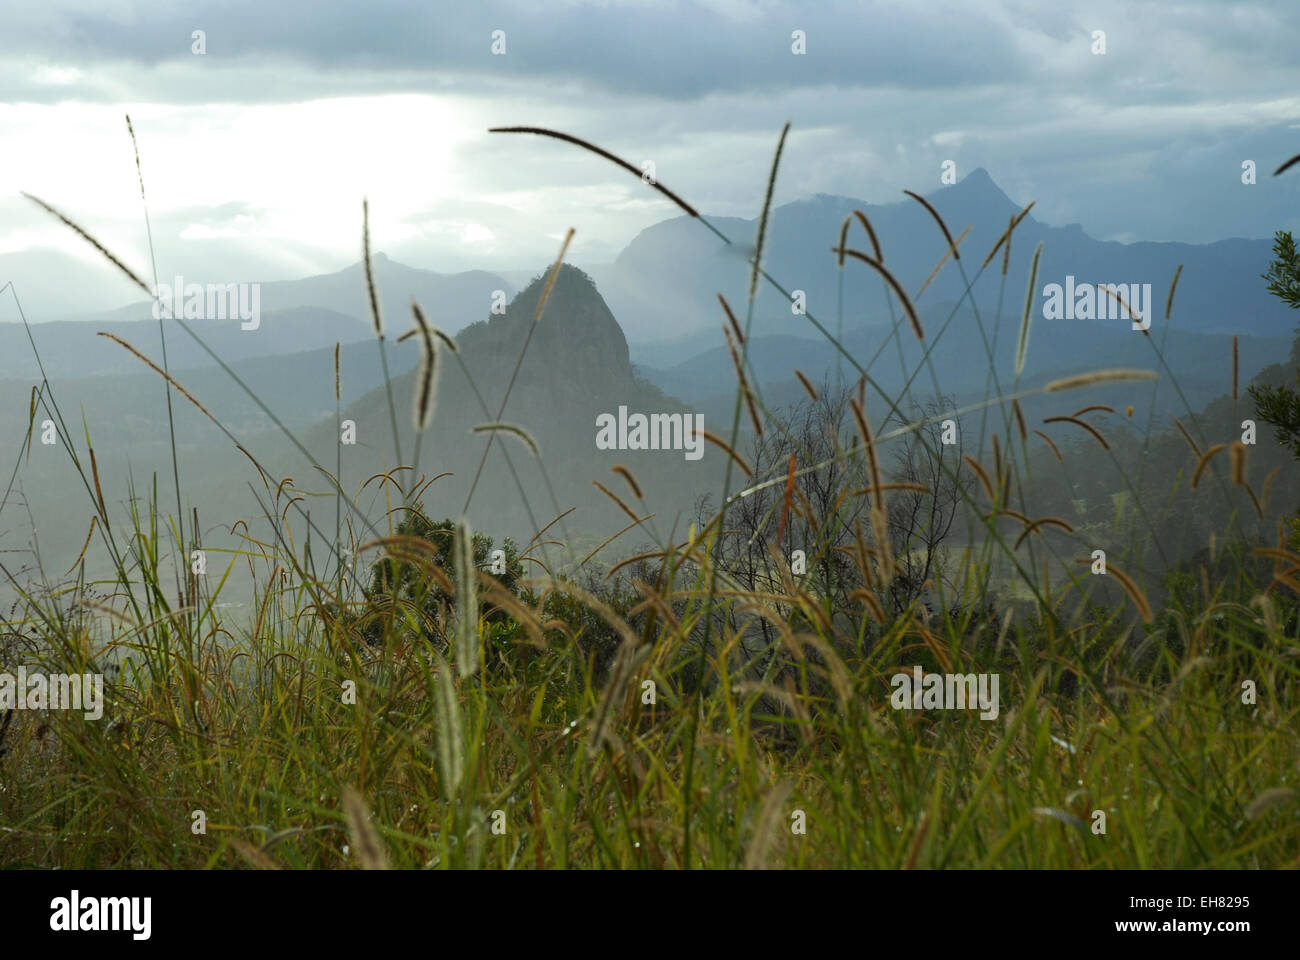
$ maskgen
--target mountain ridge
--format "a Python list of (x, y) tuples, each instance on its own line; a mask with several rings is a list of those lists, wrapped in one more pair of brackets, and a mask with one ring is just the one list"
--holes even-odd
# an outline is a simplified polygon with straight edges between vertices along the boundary
[[(1010, 215), (1025, 209), (1007, 196), (982, 167), (957, 182), (926, 194), (956, 240), (969, 224), (971, 232), (959, 246), (960, 261), (946, 264), (925, 293), (927, 299), (959, 302), (966, 292), (960, 273), (967, 270), (980, 308), (1023, 301), (1034, 249), (1043, 244), (1035, 298), (1040, 304), (1043, 286), (1071, 275), (1091, 283), (1148, 283), (1157, 302), (1163, 302), (1178, 266), (1183, 266), (1173, 320), (1181, 328), (1212, 332), (1252, 332), (1264, 336), (1289, 335), (1295, 321), (1258, 278), (1271, 260), (1271, 239), (1226, 238), (1210, 244), (1099, 240), (1077, 225), (1049, 226), (1028, 213), (1013, 233), (1008, 274), (1003, 283), (1000, 255), (974, 280), (985, 257), (1007, 227)], [(745, 254), (758, 228), (756, 218), (706, 218), (732, 240), (732, 250), (684, 214), (647, 227), (628, 243), (604, 278), (605, 294), (633, 344), (716, 328), (721, 318), (715, 295), (722, 292), (735, 307), (746, 300), (751, 266)], [(833, 255), (844, 219), (860, 208), (872, 222), (882, 248), (884, 263), (913, 298), (945, 252), (948, 244), (927, 210), (910, 198), (875, 204), (825, 194), (776, 206), (770, 214), (764, 268), (788, 289), (805, 291), (808, 311), (834, 331), (841, 276)], [(876, 317), (887, 320), (890, 304), (882, 295), (881, 279), (862, 264), (849, 262), (843, 273), (844, 301), (850, 325), (860, 322), (864, 304)], [(808, 321), (791, 315), (789, 302), (762, 284), (755, 307), (755, 330), (767, 333), (804, 330), (810, 338), (818, 335)], [(847, 245), (871, 253), (870, 243), (861, 227), (851, 222)]]

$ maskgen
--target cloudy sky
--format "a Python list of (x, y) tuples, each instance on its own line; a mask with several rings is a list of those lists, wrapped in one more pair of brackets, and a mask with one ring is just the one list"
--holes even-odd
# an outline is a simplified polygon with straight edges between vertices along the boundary
[[(159, 272), (203, 279), (280, 279), (339, 269), (358, 257), (362, 196), (370, 197), (375, 248), (427, 270), (540, 270), (569, 226), (576, 230), (572, 261), (608, 263), (639, 230), (677, 211), (631, 176), (574, 147), (538, 138), (487, 134), (490, 126), (524, 124), (558, 128), (592, 140), (633, 162), (653, 161), (658, 178), (708, 214), (756, 216), (776, 137), (786, 119), (793, 123), (779, 184), (778, 203), (824, 192), (889, 203), (904, 189), (937, 190), (943, 161), (954, 160), (959, 177), (982, 165), (1016, 202), (1037, 201), (1035, 216), (1052, 225), (1076, 223), (1103, 239), (1205, 242), (1300, 228), (1300, 175), (1270, 176), (1279, 163), (1300, 151), (1300, 5), (1293, 0), (1179, 2), (1028, 0), (845, 2), (440, 2), (286, 0), (175, 4), (129, 0), (16, 0), (0, 33), (0, 271), (0, 284), (24, 270), (27, 287), (55, 282), (42, 273), (60, 252), (88, 264), (91, 252), (19, 195), (26, 190), (58, 206), (147, 273), (148, 247), (124, 113), (130, 112), (140, 143)], [(1258, 184), (1242, 185), (1242, 162), (1257, 163)], [(132, 298), (118, 283), (115, 302), (88, 305), (102, 310)], [(803, 31), (807, 53), (795, 54), (793, 32)], [(493, 53), (493, 31), (504, 31), (504, 53)], [(1105, 31), (1105, 55), (1093, 53), (1097, 30)]]

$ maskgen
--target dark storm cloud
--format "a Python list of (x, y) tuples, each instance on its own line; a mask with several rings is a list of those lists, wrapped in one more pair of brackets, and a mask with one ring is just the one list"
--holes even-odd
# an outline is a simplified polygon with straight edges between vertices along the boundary
[[(532, 124), (564, 129), (599, 143), (635, 163), (654, 161), (659, 179), (711, 214), (753, 216), (765, 184), (775, 137), (786, 119), (794, 124), (777, 190), (778, 203), (824, 191), (878, 202), (898, 199), (902, 188), (935, 189), (941, 164), (952, 160), (960, 175), (984, 166), (1000, 186), (1051, 224), (1078, 222), (1096, 237), (1207, 242), (1227, 236), (1269, 236), (1275, 229), (1295, 226), (1300, 177), (1270, 178), (1275, 165), (1300, 150), (1300, 102), (1294, 83), (1300, 2), (995, 0), (862, 2), (565, 2), (357, 3), (260, 0), (166, 6), (129, 0), (36, 0), (7, 16), (0, 40), (0, 103), (162, 104), (192, 115), (218, 105), (290, 104), (401, 93), (441, 94), (429, 114), (395, 113), (395, 122), (424, 132), (448, 104), (463, 127), (450, 140), (462, 209), (442, 205), (401, 214), (416, 239), (450, 251), (462, 234), (496, 237), (472, 248), (473, 256), (532, 262), (552, 255), (555, 223), (580, 226), (579, 243), (614, 252), (641, 228), (676, 211), (609, 163), (554, 141), (486, 134), (489, 125)], [(172, 213), (178, 224), (227, 230), (241, 210)], [(303, 165), (328, 169), (337, 159), (327, 145), (301, 155)], [(492, 30), (506, 31), (507, 55), (492, 56)], [(191, 31), (206, 31), (206, 56), (191, 54)], [(1090, 52), (1092, 30), (1106, 31), (1106, 56)], [(1257, 163), (1258, 185), (1240, 183), (1244, 160)], [(807, 55), (791, 54), (791, 31), (807, 34)], [(303, 123), (332, 123), (334, 114), (310, 111)], [(71, 141), (76, 126), (65, 121), (50, 133)]]
[[(360, 4), (298, 0), (268, 3), (242, 0), (158, 11), (153, 4), (63, 8), (58, 3), (0, 35), (0, 57), (21, 57), (80, 67), (88, 73), (77, 86), (79, 96), (93, 97), (97, 80), (117, 76), (155, 88), (180, 67), (190, 82), (170, 90), (174, 98), (220, 99), (212, 89), (224, 81), (232, 98), (253, 100), (303, 92), (290, 75), (283, 91), (274, 84), (248, 82), (262, 65), (317, 73), (322, 93), (336, 93), (330, 74), (340, 71), (375, 75), (375, 85), (411, 89), (523, 79), (539, 84), (574, 81), (606, 90), (684, 99), (721, 91), (770, 90), (812, 85), (932, 87), (1024, 79), (1025, 71), (1003, 24), (977, 7), (844, 3), (712, 6), (675, 2), (602, 5), (382, 2)], [(206, 31), (206, 57), (191, 54), (191, 33)], [(807, 55), (793, 55), (791, 34), (797, 29), (806, 32)], [(506, 56), (491, 54), (492, 31), (506, 31)], [(25, 94), (40, 98), (40, 85), (28, 83)]]

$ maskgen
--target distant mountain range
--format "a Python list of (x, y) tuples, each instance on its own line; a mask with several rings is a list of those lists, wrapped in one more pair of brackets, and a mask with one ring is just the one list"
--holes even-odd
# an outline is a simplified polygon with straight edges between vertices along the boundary
[[(1296, 317), (1268, 293), (1260, 277), (1272, 259), (1271, 240), (1228, 239), (1206, 245), (1143, 242), (1128, 244), (1093, 239), (1079, 225), (1045, 226), (1030, 211), (1014, 232), (1008, 275), (1003, 285), (1000, 253), (973, 284), (974, 299), (982, 309), (993, 309), (1001, 297), (1005, 310), (1020, 315), (1035, 247), (1043, 245), (1034, 299), (1041, 317), (1042, 288), (1072, 275), (1081, 283), (1150, 283), (1157, 305), (1155, 325), (1163, 324), (1163, 308), (1176, 268), (1183, 265), (1171, 322), (1176, 329), (1269, 337), (1291, 335)], [(722, 315), (715, 296), (722, 292), (742, 314), (750, 280), (749, 250), (756, 237), (756, 219), (708, 218), (735, 245), (732, 249), (692, 218), (681, 216), (656, 224), (635, 236), (611, 267), (594, 273), (634, 347), (690, 336), (682, 351), (695, 353), (707, 337), (720, 346)], [(805, 291), (808, 311), (835, 330), (841, 277), (833, 253), (844, 219), (860, 208), (870, 220), (882, 247), (883, 261), (910, 295), (915, 295), (947, 249), (946, 240), (929, 214), (910, 197), (884, 205), (843, 197), (821, 195), (772, 210), (763, 266), (788, 289)], [(1024, 205), (1008, 198), (982, 168), (957, 183), (926, 194), (955, 238), (972, 228), (959, 247), (960, 264), (947, 263), (916, 305), (959, 301), (965, 290), (962, 271), (973, 280), (990, 249)], [(865, 265), (848, 261), (843, 272), (845, 331), (879, 326), (888, 317), (881, 279)], [(753, 322), (756, 333), (817, 337), (808, 320), (791, 314), (790, 304), (762, 283)], [(855, 222), (847, 235), (850, 247), (873, 253), (865, 231)]]
[[(473, 487), (469, 517), (479, 530), (525, 541), (560, 513), (576, 506), (555, 531), (571, 550), (590, 551), (630, 520), (592, 481), (616, 490), (641, 515), (657, 512), (660, 535), (689, 525), (688, 513), (700, 493), (719, 488), (725, 457), (714, 447), (695, 461), (684, 450), (597, 449), (597, 417), (621, 411), (683, 417), (693, 411), (634, 374), (623, 332), (589, 277), (574, 266), (563, 266), (540, 322), (533, 326), (545, 272), (503, 308), (456, 333), (456, 352), (440, 349), (434, 418), (422, 441), (421, 472), (438, 478), (422, 499), (435, 516), (459, 516)], [(412, 413), (418, 352), (416, 340), (386, 343), (403, 458), (395, 453), (388, 400), (373, 334), (356, 319), (300, 306), (264, 317), (265, 340), (228, 324), (217, 332), (235, 342), (285, 343), (287, 334), (276, 325), (298, 314), (322, 316), (359, 327), (363, 338), (342, 349), (343, 410), (335, 416), (332, 346), (270, 356), (245, 355), (227, 362), (331, 474), (341, 455), (341, 481), (378, 529), (386, 529), (390, 493), (375, 477), (413, 458), (416, 437)], [(159, 490), (161, 509), (174, 511), (164, 383), (121, 347), (94, 336), (94, 323), (84, 331), (126, 357), (129, 372), (70, 377), (46, 361), (61, 410), (81, 447), (84, 420), (110, 512), (119, 517), (128, 491)], [(88, 503), (62, 448), (34, 441), (26, 451), (31, 380), (0, 379), (0, 434), (12, 456), (0, 454), (0, 475), (19, 467), (16, 490), (41, 520), (41, 554), (66, 568), (85, 539)], [(241, 545), (227, 534), (240, 518), (252, 523), (259, 512), (253, 494), (271, 500), (248, 460), (192, 403), (173, 393), (179, 468), (187, 504), (198, 506), (208, 548), (233, 551)], [(312, 492), (306, 506), (321, 529), (334, 523), (333, 496), (317, 499), (330, 485), (223, 371), (211, 366), (181, 370), (173, 363), (175, 376), (277, 480), (292, 476), (294, 489)], [(0, 522), (0, 550), (22, 551), (26, 510), (15, 498)], [(518, 427), (539, 447), (540, 458), (516, 435), (498, 431), (480, 476), (478, 472), (490, 434), (472, 428), (500, 421)], [(126, 322), (133, 340), (155, 357), (157, 329), (153, 322)], [(643, 501), (609, 468), (623, 463), (639, 480)], [(355, 442), (338, 449), (339, 421), (351, 421)], [(631, 545), (646, 543), (651, 534), (639, 530), (626, 536)], [(47, 412), (42, 406), (35, 417), (37, 436)], [(362, 540), (370, 539), (362, 524), (353, 524)]]
[[(660, 512), (666, 525), (679, 521), (701, 493), (717, 490), (722, 453), (713, 447), (696, 463), (675, 451), (599, 450), (595, 444), (597, 416), (618, 413), (704, 413), (706, 429), (726, 434), (734, 411), (736, 376), (722, 337), (721, 291), (744, 322), (754, 221), (712, 217), (732, 247), (682, 216), (643, 230), (611, 265), (563, 269), (541, 322), (532, 326), (547, 267), (525, 282), (522, 272), (437, 274), (374, 256), (404, 457), (415, 447), (410, 408), (418, 352), (415, 340), (395, 341), (410, 328), (410, 298), (419, 300), (432, 322), (458, 340), (459, 354), (442, 351), (436, 417), (423, 442), (423, 471), (449, 473), (431, 491), (433, 513), (457, 516), (477, 472), (487, 435), (471, 430), (495, 419), (508, 388), (511, 400), (499, 419), (524, 429), (539, 445), (546, 475), (519, 439), (501, 433), (481, 476), (469, 516), (493, 531), (527, 537), (559, 508), (581, 507), (567, 522), (577, 542), (594, 544), (626, 523), (626, 515), (591, 484), (594, 478), (630, 495), (608, 468), (622, 462), (636, 473), (647, 498), (634, 509)], [(956, 237), (972, 224), (957, 263), (948, 262), (916, 303), (927, 337), (919, 343), (904, 323), (895, 344), (888, 325), (900, 308), (873, 271), (850, 261), (840, 273), (832, 253), (845, 217), (861, 206), (877, 231), (886, 264), (914, 297), (947, 247), (927, 212), (911, 199), (880, 206), (824, 195), (773, 210), (764, 267), (789, 289), (803, 291), (810, 310), (891, 395), (933, 349), (911, 386), (922, 394), (939, 390), (961, 402), (982, 398), (990, 374), (983, 338), (996, 338), (996, 369), (1004, 391), (1009, 390), (1030, 262), (1036, 245), (1043, 245), (1022, 387), (1100, 367), (1131, 366), (1162, 371), (1158, 395), (1146, 384), (1108, 392), (1104, 402), (1135, 405), (1134, 428), (1205, 404), (1231, 390), (1231, 335), (1239, 335), (1240, 383), (1287, 354), (1296, 316), (1268, 294), (1259, 276), (1272, 258), (1269, 240), (1230, 240), (1204, 245), (1096, 242), (1075, 227), (1049, 228), (1028, 215), (1015, 233), (1005, 287), (997, 257), (974, 287), (984, 335), (961, 291), (1019, 207), (980, 170), (929, 197)], [(239, 321), (190, 321), (203, 338), (328, 467), (336, 454), (332, 347), (342, 342), (343, 418), (356, 421), (359, 442), (343, 451), (345, 488), (353, 490), (397, 462), (361, 264), (334, 273), (262, 284), (260, 327), (241, 331)], [(73, 431), (86, 419), (109, 500), (120, 503), (127, 480), (170, 475), (164, 387), (136, 357), (97, 333), (111, 331), (161, 365), (157, 322), (144, 301), (109, 312), (32, 326), (32, 333)], [(748, 345), (749, 376), (771, 409), (801, 397), (795, 368), (817, 383), (835, 376), (856, 379), (854, 367), (771, 290), (761, 286)], [(184, 332), (173, 326), (168, 335), (168, 363), (175, 376), (273, 470), (309, 487), (319, 480), (266, 417)], [(78, 494), (52, 446), (24, 452), (31, 390), (40, 376), (22, 325), (0, 322), (0, 434), (11, 453), (30, 459), (22, 489), (52, 517)], [(207, 524), (229, 527), (248, 500), (241, 456), (202, 414), (174, 395), (181, 473)], [(1156, 310), (1148, 339), (1125, 321), (1044, 319), (1041, 290), (1069, 276), (1088, 283), (1151, 283)], [(74, 553), (84, 541), (86, 516), (44, 532)], [(1163, 321), (1168, 285), (1179, 263), (1184, 265), (1169, 325)], [(502, 450), (507, 450), (534, 512), (525, 511)], [(870, 252), (870, 242), (855, 221), (849, 245)], [(1180, 389), (1175, 391), (1153, 348), (1160, 347)], [(0, 316), (14, 320), (11, 304), (0, 299)], [(0, 474), (9, 475), (15, 459), (4, 456)], [(18, 518), (7, 512), (0, 533)], [(872, 416), (884, 413), (870, 395)]]
[[(260, 284), (261, 321), (256, 329), (242, 329), (239, 320), (192, 320), (187, 323), (226, 362), (305, 352), (374, 338), (363, 268), (359, 262), (338, 272), (296, 280)], [(373, 259), (381, 312), (390, 340), (412, 327), (410, 301), (415, 297), (435, 324), (453, 332), (488, 315), (494, 300), (507, 301), (515, 288), (497, 275), (480, 271), (444, 274), (407, 267), (378, 252)], [(49, 375), (67, 378), (139, 371), (139, 362), (115, 344), (95, 335), (102, 329), (120, 336), (161, 364), (158, 328), (150, 302), (142, 301), (121, 308), (67, 320), (32, 324), (33, 335)], [(0, 323), (0, 378), (35, 378), (39, 375), (26, 332), (19, 322)], [(180, 370), (214, 365), (209, 355), (173, 323), (168, 336), (169, 368)], [(0, 297), (0, 314), (12, 322), (19, 319)], [(167, 276), (161, 282), (171, 284), (175, 279)], [(188, 284), (201, 278), (182, 278)]]
[[(1174, 271), (1183, 265), (1168, 335), (1186, 332), (1253, 337), (1265, 353), (1292, 335), (1296, 317), (1268, 292), (1259, 276), (1271, 261), (1271, 240), (1230, 239), (1207, 245), (1106, 242), (1088, 237), (1079, 226), (1049, 227), (1029, 213), (1015, 230), (1006, 279), (1001, 274), (1001, 253), (971, 287), (980, 311), (1020, 318), (1033, 250), (1043, 244), (1034, 299), (1034, 371), (1048, 375), (1080, 359), (1077, 348), (1053, 354), (1053, 344), (1069, 341), (1102, 358), (1119, 342), (1111, 336), (1131, 332), (1124, 321), (1047, 320), (1042, 317), (1043, 289), (1072, 275), (1080, 283), (1150, 283), (1155, 332), (1164, 331), (1163, 309)], [(773, 209), (763, 266), (788, 289), (803, 291), (808, 310), (830, 331), (873, 354), (899, 305), (873, 270), (850, 259), (841, 272), (832, 253), (845, 218), (860, 208), (872, 222), (887, 265), (927, 318), (946, 317), (979, 266), (1021, 205), (1007, 197), (982, 168), (927, 196), (955, 237), (972, 228), (959, 247), (961, 260), (947, 263), (920, 297), (915, 296), (946, 250), (946, 242), (930, 215), (910, 197), (885, 205), (823, 194)], [(709, 221), (734, 242), (730, 247), (690, 217), (675, 217), (639, 232), (613, 263), (587, 268), (630, 343), (631, 359), (661, 386), (674, 382), (661, 374), (723, 346), (718, 292), (744, 317), (756, 220), (710, 217)], [(221, 357), (231, 360), (304, 352), (372, 337), (362, 266), (358, 262), (336, 273), (260, 284), (264, 321), (257, 331), (240, 330), (235, 322), (192, 321)], [(390, 338), (409, 328), (409, 299), (416, 297), (436, 324), (453, 333), (488, 316), (493, 303), (508, 302), (524, 275), (474, 271), (446, 275), (405, 266), (377, 253), (374, 260), (382, 310)], [(144, 301), (117, 310), (79, 317), (76, 322), (39, 324), (37, 342), (50, 367), (67, 377), (132, 371), (136, 360), (93, 333), (107, 328), (155, 356), (157, 336), (140, 328), (115, 326), (153, 317)], [(826, 342), (818, 331), (765, 283), (760, 283), (751, 334)], [(0, 322), (0, 378), (36, 376), (23, 330)], [(972, 323), (964, 320), (945, 335), (943, 348), (978, 366), (984, 352)], [(181, 332), (169, 337), (169, 360), (174, 369), (207, 366), (212, 361)], [(870, 253), (873, 248), (856, 221), (848, 232), (848, 245)], [(926, 324), (932, 338), (938, 331), (932, 318)], [(1186, 351), (1189, 362), (1199, 356), (1199, 348)]]
[[(1185, 401), (1195, 409), (1231, 390), (1232, 335), (1178, 330), (1159, 331), (1153, 340), (1113, 323), (1079, 320), (1054, 324), (1039, 317), (1032, 320), (1020, 388), (1033, 388), (1059, 376), (1115, 367), (1157, 370), (1167, 381), (1157, 348), (1178, 382), (1181, 394), (1169, 388), (1159, 399), (1160, 409), (1182, 415)], [(946, 302), (918, 311), (935, 342), (918, 342), (905, 323), (895, 343), (880, 326), (847, 330), (842, 341), (847, 351), (893, 397), (910, 377), (913, 392), (932, 394), (934, 381), (961, 405), (981, 399), (990, 379), (983, 339), (969, 309)], [(804, 395), (792, 372), (797, 369), (816, 381), (839, 374), (851, 384), (858, 373), (829, 341), (776, 334), (751, 338), (747, 353), (751, 380), (759, 384), (770, 405), (778, 406)], [(733, 409), (735, 395), (734, 365), (725, 345), (707, 347), (676, 363), (672, 344), (641, 351), (666, 366), (638, 365), (638, 372), (666, 392), (678, 396), (713, 417)], [(980, 316), (994, 354), (1002, 392), (1010, 393), (1021, 317), (1004, 313), (995, 317), (990, 312)], [(1238, 337), (1238, 376), (1243, 383), (1288, 351), (1291, 337)], [(937, 333), (952, 316), (950, 329), (940, 338)], [(900, 354), (908, 375), (900, 373)], [(933, 346), (927, 363), (923, 354)]]

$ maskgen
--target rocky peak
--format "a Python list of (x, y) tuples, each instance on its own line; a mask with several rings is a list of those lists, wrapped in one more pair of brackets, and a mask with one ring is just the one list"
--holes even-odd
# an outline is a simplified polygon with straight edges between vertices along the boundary
[[(533, 333), (521, 376), (533, 372), (546, 379), (561, 379), (569, 371), (571, 381), (587, 392), (599, 393), (603, 387), (624, 387), (633, 377), (625, 335), (591, 278), (579, 268), (566, 264), (561, 267), (541, 319)], [(504, 314), (491, 316), (486, 324), (478, 324), (462, 333), (460, 341), (466, 349), (492, 355), (495, 367), (506, 360), (511, 369), (527, 337), (550, 272), (549, 268), (534, 278), (508, 305)]]

